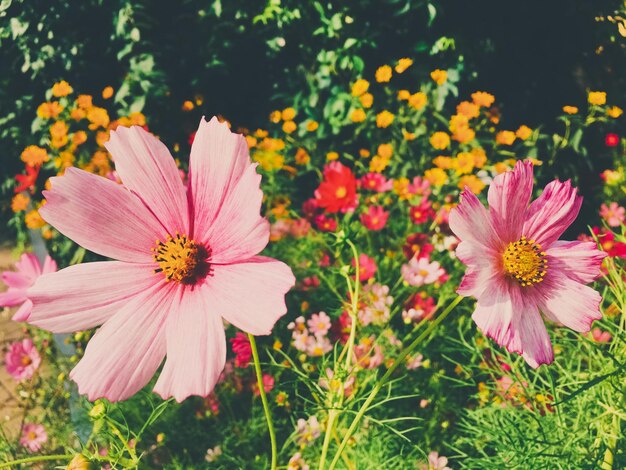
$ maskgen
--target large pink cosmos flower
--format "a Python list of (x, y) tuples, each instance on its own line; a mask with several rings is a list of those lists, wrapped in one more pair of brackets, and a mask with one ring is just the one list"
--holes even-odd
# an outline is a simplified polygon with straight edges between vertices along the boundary
[(164, 144), (140, 127), (120, 128), (113, 132), (106, 146), (114, 158), (116, 169), (124, 185), (74, 168), (67, 169), (64, 176), (52, 178), (52, 190), (44, 192), (48, 203), (39, 210), (43, 218), (65, 235), (91, 251), (116, 260), (75, 265), (40, 278), (29, 293), (34, 305), (29, 321), (35, 325), (58, 333), (88, 329), (103, 324), (88, 344), (84, 356), (70, 374), (81, 392), (91, 400), (101, 397), (114, 401), (128, 398), (146, 385), (167, 356), (154, 390), (163, 398), (172, 396), (181, 401), (191, 395), (206, 396), (211, 392), (224, 366), (226, 354), (226, 342), (222, 318), (244, 331), (257, 335), (269, 334), (274, 324), (286, 311), (284, 296), (295, 282), (291, 269), (282, 262), (256, 255), (268, 244), (270, 223), (260, 215), (262, 195), (256, 164), (251, 164), (245, 139), (214, 118), (208, 123), (202, 119), (191, 150), (188, 187), (186, 191), (174, 161)]
[(593, 321), (602, 317), (599, 308), (601, 295), (586, 285), (599, 277), (601, 264), (605, 254), (597, 249), (594, 242), (564, 241), (557, 240), (577, 216), (583, 200), (569, 182), (553, 181), (546, 186), (541, 196), (529, 205), (533, 186), (533, 171), (531, 162), (518, 162), (514, 170), (497, 176), (490, 185), (488, 195), (489, 211), (468, 188), (462, 194), (461, 203), (450, 212), (449, 226), (461, 241), (456, 251), (459, 259), (469, 267), (457, 292), (462, 295), (475, 297), (478, 301), (472, 317), (482, 332), (510, 351), (523, 355), (528, 364), (534, 367), (553, 362), (552, 345), (540, 312), (548, 319), (557, 322), (578, 332), (588, 332)]
[(27, 291), (35, 282), (37, 278), (43, 274), (54, 272), (57, 270), (57, 264), (50, 256), (46, 256), (43, 266), (40, 265), (39, 261), (35, 255), (31, 253), (24, 253), (15, 264), (17, 271), (6, 271), (2, 273), (2, 280), (8, 287), (8, 291), (0, 294), (0, 306), (5, 307), (12, 307), (20, 305), (20, 307), (12, 318), (15, 321), (22, 322), (27, 320), (32, 310), (32, 302), (27, 296)]

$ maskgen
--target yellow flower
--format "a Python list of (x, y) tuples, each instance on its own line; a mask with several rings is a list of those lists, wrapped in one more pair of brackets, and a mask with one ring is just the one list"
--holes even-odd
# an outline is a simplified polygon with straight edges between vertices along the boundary
[(110, 119), (107, 110), (103, 108), (97, 107), (91, 107), (87, 112), (86, 118), (90, 121), (89, 130), (95, 130), (99, 127), (106, 127), (110, 124)]
[(352, 111), (350, 117), (351, 121), (355, 123), (359, 123), (365, 121), (366, 117), (366, 115), (365, 111), (361, 108), (357, 108)]
[(253, 154), (253, 159), (259, 163), (263, 170), (268, 171), (280, 170), (284, 165), (284, 157), (281, 155), (273, 151), (264, 151), (258, 151)]
[(378, 146), (377, 153), (380, 156), (386, 159), (390, 159), (392, 157), (393, 153), (393, 148), (392, 144), (388, 143), (384, 143), (386, 144), (381, 144)]
[(402, 129), (402, 132), (404, 140), (409, 141), (415, 140), (416, 136), (417, 137), (416, 133), (406, 131), (405, 129)]
[(369, 158), (370, 156), (371, 155), (369, 150), (365, 149), (360, 149), (359, 152), (359, 156), (362, 158)]
[(616, 170), (606, 169), (601, 175), (607, 185), (612, 186), (616, 186), (621, 180), (623, 175), (620, 170)]
[(389, 82), (392, 76), (392, 71), (391, 67), (387, 65), (383, 65), (378, 68), (375, 73), (375, 77), (376, 81), (380, 83), (384, 83)]
[(274, 123), (275, 124), (280, 122), (281, 118), (281, 112), (277, 110), (276, 110), (271, 113), (270, 112), (269, 118), (270, 122)]
[(51, 102), (45, 102), (39, 105), (37, 109), (37, 114), (40, 118), (45, 119), (54, 119), (63, 111), (64, 107), (57, 101), (53, 101)]
[(339, 159), (339, 155), (337, 152), (331, 151), (326, 154), (326, 160), (329, 161), (333, 161)]
[(401, 74), (413, 64), (413, 60), (409, 58), (402, 58), (400, 59), (399, 59), (395, 67), (395, 71), (399, 74)]
[(458, 129), (452, 134), (452, 138), (460, 143), (466, 143), (472, 141), (475, 137), (475, 131), (467, 127), (463, 127)]
[(447, 79), (447, 71), (439, 69), (435, 69), (437, 70), (432, 71), (430, 75), (431, 79), (439, 86), (445, 83)]
[(516, 135), (513, 131), (504, 130), (497, 133), (495, 138), (496, 144), (503, 145), (512, 145), (516, 139)]
[(479, 179), (476, 175), (466, 175), (461, 177), (458, 184), (459, 188), (463, 189), (467, 186), (474, 194), (478, 194), (485, 188), (485, 183)]
[(444, 132), (436, 132), (430, 136), (430, 143), (432, 147), (438, 150), (442, 150), (448, 148), (450, 144), (450, 138), (448, 134)]
[(97, 131), (95, 140), (99, 147), (104, 147), (104, 144), (108, 141), (110, 136), (108, 131)]
[(416, 92), (409, 97), (408, 102), (409, 106), (417, 110), (421, 109), (427, 104), (428, 100), (427, 95), (422, 92)]
[(72, 141), (73, 145), (77, 146), (81, 145), (87, 141), (87, 135), (85, 131), (79, 130), (72, 135)]
[(256, 137), (260, 138), (264, 138), (268, 136), (268, 131), (261, 129), (257, 129), (254, 134)]
[(86, 114), (85, 110), (77, 108), (71, 110), (70, 115), (71, 119), (76, 120), (74, 121), (79, 121), (85, 118)]
[(578, 107), (566, 105), (562, 107), (564, 113), (572, 115), (573, 114), (577, 114), (578, 112)]
[(613, 106), (609, 108), (606, 110), (608, 116), (615, 119), (620, 117), (623, 113), (623, 110), (617, 106)]
[(533, 133), (532, 129), (525, 125), (523, 125), (519, 127), (515, 133), (515, 134), (519, 139), (524, 140), (528, 139), (532, 134)]
[(471, 95), (473, 102), (478, 106), (487, 108), (491, 107), (495, 100), (495, 96), (486, 92), (478, 91)]
[(393, 183), (393, 192), (398, 195), (400, 200), (407, 199), (412, 195), (409, 192), (409, 186), (410, 182), (408, 178), (403, 177), (396, 179)]
[(369, 83), (366, 79), (358, 78), (352, 86), (351, 92), (352, 96), (357, 97), (358, 97), (366, 93), (369, 88)]
[(85, 166), (84, 170), (103, 176), (107, 175), (111, 171), (109, 156), (106, 151), (98, 150), (93, 154), (90, 162)]
[(79, 108), (86, 109), (92, 106), (92, 96), (90, 95), (82, 94), (78, 96), (76, 100), (76, 104)]
[(66, 123), (62, 121), (56, 121), (50, 128), (50, 133), (52, 138), (58, 138), (62, 137), (66, 135), (68, 131), (68, 127)]
[(466, 115), (462, 114), (456, 114), (451, 117), (449, 123), (449, 128), (451, 132), (455, 132), (462, 129), (469, 128), (469, 119)]
[(451, 157), (445, 156), (438, 156), (433, 159), (433, 163), (436, 167), (446, 170), (444, 169), (449, 169), (453, 168), (454, 161)]
[(313, 120), (309, 120), (306, 125), (306, 130), (309, 132), (313, 132), (317, 130), (319, 126), (319, 124), (317, 121)]
[(425, 171), (424, 176), (431, 184), (431, 185), (439, 187), (444, 185), (448, 181), (448, 177), (445, 171), (440, 168), (433, 168)]
[(46, 223), (35, 208), (25, 215), (25, 223), (28, 228), (33, 229), (38, 229), (46, 225)]
[(606, 102), (606, 92), (589, 92), (588, 96), (588, 100), (589, 104), (594, 105), (604, 105)]
[(56, 83), (55, 83), (52, 88), (52, 95), (56, 97), (63, 97), (68, 95), (72, 93), (73, 92), (73, 88), (69, 85), (69, 83), (64, 80), (61, 81)]
[(389, 160), (382, 157), (378, 155), (376, 155), (371, 159), (369, 167), (371, 172), (375, 172), (379, 173), (383, 171), (388, 166), (389, 162)]
[(293, 121), (296, 115), (296, 111), (293, 107), (288, 107), (283, 110), (281, 114), (281, 117), (283, 121)]
[(476, 147), (471, 150), (471, 152), (474, 157), (474, 163), (476, 168), (482, 168), (485, 164), (487, 162), (487, 158), (486, 153), (484, 149), (480, 147)]
[(403, 90), (399, 90), (397, 96), (398, 100), (407, 100), (410, 98), (411, 94), (408, 90), (404, 89)]
[(479, 107), (477, 104), (467, 101), (463, 101), (456, 106), (457, 113), (465, 116), (469, 119), (475, 118), (479, 116)]
[(59, 157), (55, 158), (54, 161), (55, 166), (61, 170), (73, 166), (75, 159), (74, 155), (68, 151), (60, 152)]
[(257, 139), (255, 137), (248, 135), (245, 136), (245, 137), (247, 145), (249, 149), (255, 147), (257, 143)]
[(525, 160), (532, 162), (533, 165), (536, 166), (540, 166), (544, 163), (542, 161), (537, 159), (533, 157), (529, 157)]
[(305, 165), (309, 163), (310, 161), (310, 156), (306, 150), (302, 148), (298, 148), (295, 155), (295, 163), (299, 165)]
[(195, 106), (193, 102), (189, 100), (187, 100), (183, 102), (181, 109), (186, 112), (193, 110)]
[(112, 97), (114, 93), (114, 89), (110, 86), (106, 86), (102, 91), (102, 98), (106, 100)]
[(378, 113), (376, 117), (376, 121), (377, 127), (382, 128), (386, 128), (393, 123), (393, 122), (395, 118), (394, 114), (386, 110), (381, 111), (383, 112)]
[(134, 112), (129, 115), (129, 119), (131, 123), (131, 125), (143, 126), (146, 124), (146, 120), (144, 114), (140, 112)]
[(21, 155), (21, 160), (28, 165), (33, 167), (38, 166), (48, 161), (49, 161), (50, 157), (47, 153), (46, 149), (35, 145), (30, 145), (24, 149)]
[(453, 167), (458, 175), (466, 174), (471, 172), (475, 166), (474, 154), (467, 152), (460, 152), (457, 156), (453, 161)]
[(282, 128), (285, 133), (289, 134), (293, 132), (297, 129), (297, 126), (295, 122), (293, 121), (285, 121), (283, 124)]
[(509, 170), (510, 167), (509, 166), (506, 162), (498, 162), (493, 165), (495, 172), (499, 174)]
[(22, 193), (17, 193), (12, 199), (11, 203), (11, 207), (12, 211), (16, 213), (27, 209), (30, 199), (29, 197)]
[(367, 109), (371, 107), (373, 103), (373, 95), (370, 93), (364, 93), (364, 94), (360, 96), (359, 100), (360, 100), (362, 106)]

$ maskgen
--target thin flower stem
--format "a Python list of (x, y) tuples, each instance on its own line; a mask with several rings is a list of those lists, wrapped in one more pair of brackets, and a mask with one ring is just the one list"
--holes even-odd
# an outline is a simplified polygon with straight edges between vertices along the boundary
[(277, 466), (277, 448), (275, 432), (263, 382), (263, 377), (257, 348), (255, 338), (252, 334), (248, 333), (248, 337), (252, 351), (254, 364), (259, 392), (262, 402), (270, 436), (271, 450), (271, 469), (276, 470)]
[(73, 458), (75, 454), (56, 454), (54, 455), (35, 456), (16, 460), (3, 463), (0, 463), (0, 468), (8, 468), (16, 465), (28, 463), (47, 461), (67, 460)]
[(328, 451), (335, 422), (338, 416), (338, 410), (334, 409), (330, 409), (328, 415), (328, 420), (321, 455), (319, 465), (319, 470), (323, 470), (325, 466), (326, 458)]
[(375, 385), (367, 398), (357, 413), (349, 427), (330, 465), (329, 470), (334, 469), (338, 462), (349, 440), (354, 433), (360, 421), (383, 386), (396, 369), (402, 364), (408, 355), (432, 333), (435, 329), (449, 314), (460, 302), (464, 297), (458, 296), (435, 320), (434, 319), (425, 331), (421, 334), (406, 348), (402, 352), (396, 359), (383, 376)]

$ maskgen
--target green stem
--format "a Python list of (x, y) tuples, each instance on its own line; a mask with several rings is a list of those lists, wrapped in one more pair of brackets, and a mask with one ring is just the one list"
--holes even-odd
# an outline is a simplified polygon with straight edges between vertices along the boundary
[(460, 302), (464, 297), (458, 296), (435, 320), (433, 320), (430, 324), (408, 347), (404, 349), (384, 375), (375, 385), (367, 398), (357, 413), (341, 443), (329, 467), (330, 470), (334, 469), (338, 462), (349, 440), (353, 434), (360, 421), (383, 386), (396, 369), (402, 364), (408, 355), (412, 353), (414, 349), (436, 329), (436, 328)]
[(324, 440), (319, 465), (319, 470), (323, 470), (325, 466), (326, 458), (331, 439), (333, 429), (335, 421), (339, 414), (337, 410), (331, 409), (328, 414), (328, 420)]
[(3, 463), (0, 463), (0, 468), (11, 467), (16, 465), (34, 462), (49, 461), (66, 460), (74, 458), (74, 454), (54, 454), (56, 455), (35, 456), (11, 461)]
[(253, 335), (248, 333), (248, 337), (251, 347), (259, 392), (262, 402), (270, 436), (271, 448), (271, 469), (274, 470), (277, 468), (277, 448), (275, 432), (267, 398), (264, 388), (262, 372), (257, 348), (255, 338)]

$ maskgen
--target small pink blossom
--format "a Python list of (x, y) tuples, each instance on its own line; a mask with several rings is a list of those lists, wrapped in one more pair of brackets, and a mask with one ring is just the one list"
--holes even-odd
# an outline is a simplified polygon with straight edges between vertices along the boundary
[[(264, 375), (263, 373), (262, 380), (263, 386), (265, 393), (269, 393), (274, 387), (275, 383), (275, 381), (274, 377), (269, 374), (265, 373)], [(257, 383), (254, 383), (253, 388), (253, 392), (255, 396), (259, 396), (260, 395)]]
[(354, 390), (353, 388), (356, 379), (355, 375), (351, 374), (346, 378), (342, 384), (339, 380), (334, 380), (334, 372), (331, 368), (326, 368), (325, 375), (326, 376), (320, 377), (319, 384), (321, 387), (327, 390), (332, 390), (336, 392), (342, 387), (345, 398), (346, 397), (350, 396)]
[(290, 459), (287, 466), (287, 470), (308, 470), (311, 468), (306, 463), (302, 457), (301, 453), (297, 451)]
[(323, 232), (334, 232), (337, 228), (337, 221), (334, 217), (325, 215), (324, 214), (320, 214), (314, 217), (314, 222), (317, 229)]
[(626, 209), (620, 206), (615, 202), (611, 202), (609, 206), (603, 203), (599, 213), (602, 218), (606, 221), (609, 226), (614, 227), (619, 227), (625, 220), (625, 215)]
[(609, 332), (601, 330), (602, 329), (595, 327), (597, 328), (592, 329), (591, 332), (591, 336), (594, 341), (601, 343), (607, 343), (611, 341), (612, 340), (612, 336)]
[(449, 460), (443, 456), (439, 456), (438, 452), (433, 451), (428, 454), (428, 462), (427, 466), (422, 465), (423, 470), (451, 470), (447, 465)]
[(366, 338), (362, 338), (359, 343), (359, 344), (354, 347), (354, 360), (356, 365), (364, 369), (373, 369), (381, 365), (384, 359), (381, 346), (375, 343), (375, 336), (371, 336)]
[(42, 424), (28, 423), (23, 426), (19, 443), (31, 453), (38, 452), (47, 441), (48, 437), (46, 430)]
[[(375, 260), (363, 253), (359, 255), (359, 281), (364, 282), (372, 278), (375, 274), (377, 270), (377, 266)], [(352, 259), (352, 266), (356, 268), (356, 259)]]
[(424, 357), (422, 354), (418, 354), (413, 357), (408, 357), (406, 367), (409, 371), (410, 370), (416, 369), (422, 367), (424, 363)]
[(408, 187), (408, 191), (412, 194), (421, 196), (424, 198), (426, 198), (431, 194), (430, 183), (428, 180), (419, 176), (416, 176)]
[(327, 337), (319, 336), (309, 335), (306, 340), (306, 352), (309, 356), (314, 357), (318, 357), (323, 355), (329, 352), (333, 349), (332, 345)]
[(313, 314), (307, 322), (307, 324), (311, 333), (316, 336), (323, 336), (327, 335), (332, 325), (330, 317), (323, 311), (318, 313)]
[(386, 225), (389, 216), (389, 212), (384, 210), (382, 206), (369, 206), (367, 212), (361, 214), (360, 219), (362, 223), (368, 230), (377, 231), (382, 230)]
[(32, 341), (30, 338), (26, 338), (21, 341), (16, 342), (11, 344), (5, 356), (5, 363), (7, 371), (14, 379), (20, 382), (32, 378), (35, 372), (41, 364), (41, 358)]
[(8, 286), (8, 290), (4, 293), (0, 293), (0, 307), (12, 307), (20, 305), (20, 307), (14, 315), (12, 319), (19, 322), (27, 321), (32, 309), (32, 301), (28, 298), (27, 291), (36, 281), (41, 275), (57, 271), (57, 264), (50, 256), (46, 256), (43, 266), (39, 263), (38, 257), (31, 253), (25, 253), (21, 255), (20, 260), (15, 263), (16, 271), (6, 271), (2, 273), (2, 281)]
[(234, 338), (229, 339), (232, 349), (236, 356), (235, 359), (235, 366), (241, 368), (247, 368), (249, 364), (252, 357), (252, 351), (249, 339), (245, 334), (241, 332), (237, 332)]
[(316, 416), (312, 415), (306, 420), (302, 418), (297, 420), (296, 429), (296, 442), (301, 446), (305, 446), (311, 443), (321, 435), (321, 426)]
[(393, 180), (387, 180), (382, 174), (378, 173), (371, 172), (366, 174), (358, 180), (359, 187), (363, 189), (380, 193), (384, 192), (389, 191), (393, 188)]
[(376, 325), (383, 325), (387, 323), (390, 317), (390, 307), (393, 303), (393, 297), (389, 295), (389, 287), (378, 283), (365, 285), (362, 291), (359, 310), (357, 313), (359, 320), (362, 325), (366, 326), (372, 323)]
[(438, 281), (439, 279), (445, 272), (437, 261), (430, 262), (427, 258), (420, 258), (418, 259), (414, 257), (406, 264), (401, 267), (401, 272), (404, 280), (410, 285), (418, 287), (427, 284), (431, 284)]

